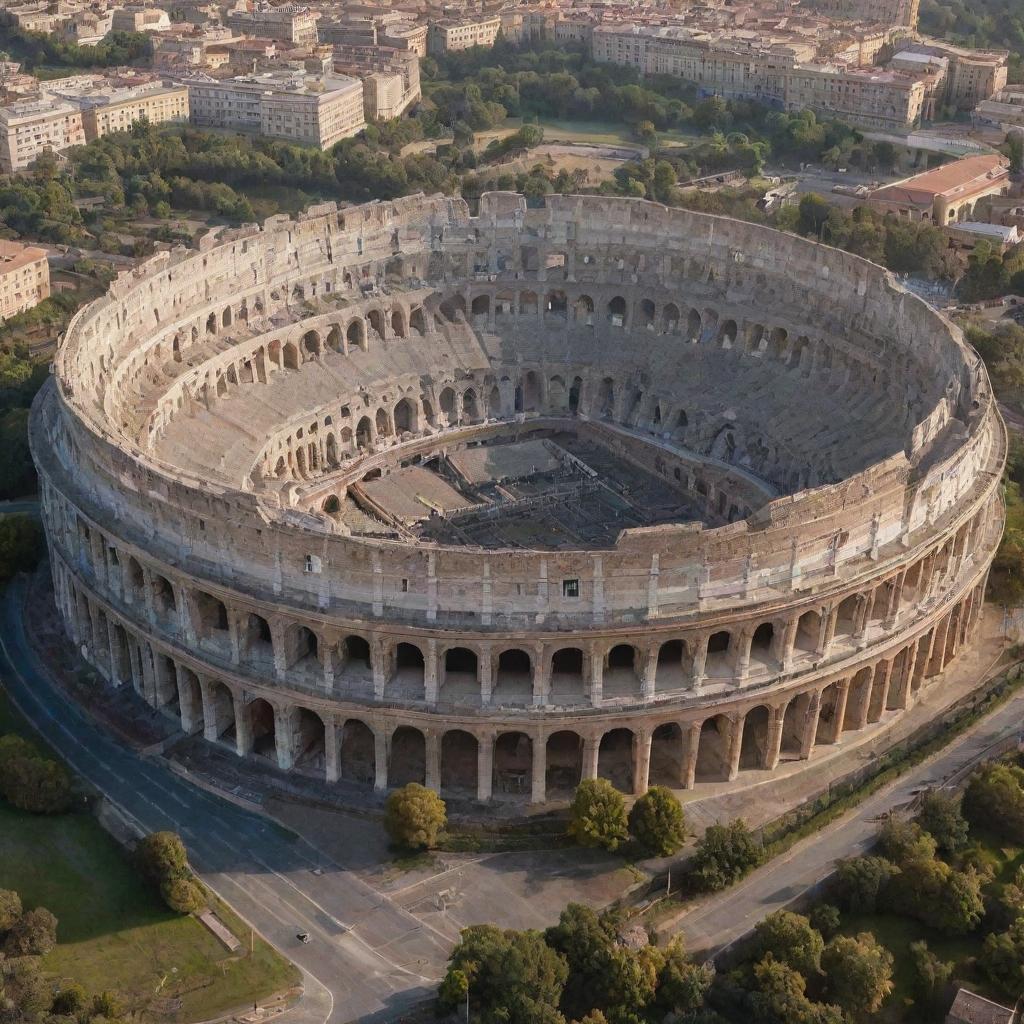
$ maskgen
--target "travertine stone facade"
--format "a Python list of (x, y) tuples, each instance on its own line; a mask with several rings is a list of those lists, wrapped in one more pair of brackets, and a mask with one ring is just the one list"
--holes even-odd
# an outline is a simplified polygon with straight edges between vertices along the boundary
[[(802, 239), (739, 222), (623, 199), (552, 197), (538, 210), (511, 193), (485, 195), (475, 219), (461, 200), (418, 197), (338, 211), (330, 205), (209, 240), (199, 251), (157, 256), (74, 317), (32, 416), (32, 434), (58, 603), (70, 634), (103, 675), (180, 718), (181, 728), (292, 771), (379, 790), (411, 780), (482, 801), (564, 798), (580, 778), (602, 774), (633, 793), (656, 781), (685, 788), (798, 759), (906, 709), (924, 685), (935, 685), (976, 624), (1003, 516), (998, 489), (1006, 439), (982, 363), (953, 326), (871, 263)], [(376, 534), (335, 513), (368, 480), (511, 431), (523, 436), (549, 429), (577, 432), (659, 479), (702, 511), (700, 521), (625, 530), (605, 549), (506, 550), (419, 541), (393, 522)]]

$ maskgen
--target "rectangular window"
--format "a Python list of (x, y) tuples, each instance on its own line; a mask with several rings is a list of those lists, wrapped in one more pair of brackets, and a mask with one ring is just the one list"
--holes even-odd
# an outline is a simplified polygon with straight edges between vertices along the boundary
[(579, 579), (564, 579), (562, 582), (562, 593), (564, 598), (578, 599), (580, 595)]

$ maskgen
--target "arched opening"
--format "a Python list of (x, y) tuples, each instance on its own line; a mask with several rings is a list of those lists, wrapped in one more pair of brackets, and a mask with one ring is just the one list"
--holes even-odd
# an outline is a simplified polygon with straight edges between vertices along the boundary
[(583, 702), (585, 689), (584, 674), (584, 652), (578, 648), (564, 648), (552, 654), (550, 684), (550, 698), (552, 703), (558, 705), (569, 705)]
[(463, 411), (462, 422), (467, 423), (473, 423), (478, 422), (482, 419), (475, 391), (473, 388), (468, 388), (463, 395)]
[(546, 766), (545, 770), (546, 792), (549, 799), (571, 797), (582, 778), (583, 744), (582, 738), (574, 732), (564, 730), (553, 733), (548, 739), (546, 746)]
[(656, 728), (652, 735), (649, 781), (650, 785), (661, 785), (673, 788), (682, 788), (684, 784), (683, 774), (685, 769), (683, 744), (684, 740), (682, 729), (675, 723), (664, 723)]
[(600, 417), (606, 419), (610, 419), (614, 417), (615, 398), (614, 383), (612, 379), (607, 377), (602, 380), (600, 387), (597, 405), (597, 410)]
[(500, 652), (492, 695), (492, 701), (497, 704), (505, 703), (522, 705), (531, 703), (533, 694), (532, 671), (532, 662), (528, 653), (520, 649), (511, 649)]
[(401, 434), (418, 431), (418, 414), (415, 404), (408, 398), (403, 398), (394, 407), (393, 414), (396, 433)]
[(305, 708), (298, 708), (295, 725), (295, 737), (294, 762), (296, 768), (324, 776), (326, 764), (325, 729), (323, 721), (316, 713)]
[(410, 314), (410, 328), (421, 336), (425, 336), (427, 332), (427, 324), (425, 315), (422, 306), (413, 310)]
[(570, 413), (574, 415), (578, 413), (580, 405), (581, 390), (583, 383), (582, 378), (577, 376), (574, 379), (569, 392), (568, 407)]
[(391, 314), (391, 325), (392, 333), (395, 337), (403, 339), (407, 336), (403, 314), (400, 309), (394, 309)]
[(729, 741), (731, 730), (731, 723), (725, 715), (717, 715), (702, 722), (699, 740), (695, 779), (699, 781), (724, 781), (728, 779), (729, 769)]
[(836, 636), (852, 637), (856, 631), (859, 603), (859, 595), (849, 595), (838, 605), (835, 632)]
[(871, 693), (873, 671), (869, 666), (858, 671), (850, 685), (842, 727), (842, 731), (854, 731), (859, 729), (867, 723)]
[(490, 298), (487, 294), (477, 296), (472, 300), (471, 307), (471, 313), (474, 319), (479, 318), (485, 318), (489, 315), (490, 305)]
[(767, 768), (769, 753), (768, 748), (770, 709), (762, 705), (749, 710), (744, 717), (740, 759), (740, 768), (746, 770)]
[(507, 732), (498, 736), (495, 742), (493, 762), (493, 792), (497, 795), (519, 796), (531, 793), (532, 783), (532, 740), (527, 734), (520, 732)]
[(719, 345), (724, 349), (729, 349), (733, 348), (737, 337), (738, 330), (735, 320), (728, 319), (719, 327), (718, 338)]
[(395, 788), (412, 783), (425, 784), (426, 758), (426, 749), (425, 738), (421, 730), (408, 726), (400, 726), (392, 733), (388, 767), (388, 786)]
[(815, 740), (815, 744), (831, 743), (838, 737), (839, 731), (836, 727), (836, 717), (839, 712), (840, 695), (838, 682), (834, 682), (828, 685), (822, 693)]
[(565, 321), (568, 316), (568, 301), (564, 292), (560, 290), (555, 290), (547, 294), (545, 298), (545, 316), (561, 321)]
[(333, 467), (337, 467), (339, 463), (339, 457), (337, 443), (333, 432), (329, 432), (326, 437), (325, 442), (325, 455), (328, 466)]
[(194, 597), (194, 624), (196, 632), (201, 639), (211, 641), (217, 644), (226, 644), (228, 639), (228, 615), (226, 606), (222, 601), (203, 591), (196, 591)]
[(339, 766), (339, 777), (346, 781), (366, 785), (373, 785), (375, 778), (375, 737), (370, 728), (363, 722), (355, 719), (348, 719), (341, 730)]
[(300, 358), (297, 346), (293, 342), (288, 342), (282, 347), (283, 361), (283, 368), (297, 370), (300, 364)]
[(139, 603), (144, 602), (145, 582), (145, 578), (141, 565), (133, 556), (129, 556), (127, 563), (127, 583), (130, 596), (133, 603)]
[(503, 414), (503, 405), (500, 391), (497, 385), (493, 385), (490, 390), (488, 397), (488, 409), (489, 415), (493, 418), (501, 418)]
[(558, 375), (554, 375), (548, 382), (548, 407), (550, 411), (564, 412), (567, 406), (567, 393), (564, 379)]
[(520, 315), (529, 315), (536, 316), (538, 312), (538, 298), (536, 293), (531, 291), (525, 291), (520, 294), (519, 311)]
[[(177, 672), (177, 685), (179, 693), (179, 704), (182, 710), (182, 728), (191, 733), (203, 733), (205, 725), (204, 710), (202, 696), (202, 689), (196, 674), (185, 666), (181, 666)], [(190, 722), (185, 722), (185, 714), (186, 710), (190, 717)], [(231, 701), (231, 720), (233, 724), (233, 701)]]
[(358, 449), (366, 449), (370, 447), (372, 443), (373, 433), (373, 427), (369, 418), (364, 416), (357, 422), (356, 433), (356, 444)]
[(350, 348), (353, 346), (365, 352), (367, 349), (365, 325), (363, 321), (357, 318), (352, 320), (346, 329), (346, 338)]
[(790, 759), (799, 758), (803, 753), (811, 698), (810, 693), (800, 693), (791, 698), (787, 705), (784, 713), (782, 730), (781, 755)]
[(441, 411), (449, 425), (454, 425), (457, 421), (456, 410), (456, 396), (454, 390), (449, 387), (445, 387), (441, 392), (439, 399), (439, 403)]
[(655, 325), (656, 313), (656, 307), (654, 302), (649, 299), (643, 299), (639, 305), (639, 318), (641, 327), (653, 330)]
[(473, 735), (463, 730), (456, 729), (445, 732), (441, 740), (441, 750), (440, 781), (442, 792), (452, 795), (475, 796), (477, 790), (478, 770), (478, 741)]
[(257, 697), (248, 707), (253, 754), (270, 759), (277, 764), (276, 730), (275, 715), (273, 707), (265, 700)]
[(638, 675), (638, 653), (633, 646), (626, 644), (618, 644), (607, 653), (603, 684), (603, 693), (605, 697), (631, 697), (637, 695), (639, 682)]
[(378, 309), (369, 310), (367, 318), (371, 329), (376, 334), (379, 339), (385, 338), (385, 318), (383, 312)]
[(731, 653), (731, 634), (727, 631), (719, 631), (711, 635), (708, 641), (705, 668), (705, 674), (709, 677), (723, 678), (732, 676)]
[(342, 665), (348, 672), (367, 673), (372, 672), (370, 644), (366, 639), (357, 635), (351, 635), (344, 638), (339, 645), (339, 652)]
[(670, 692), (688, 688), (692, 680), (692, 663), (687, 646), (680, 638), (664, 642), (659, 646), (655, 683), (656, 692)]
[(390, 422), (387, 414), (384, 409), (378, 409), (375, 416), (375, 421), (376, 433), (378, 437), (386, 437), (391, 436), (392, 431)]
[(607, 319), (611, 326), (618, 328), (624, 327), (626, 323), (626, 318), (627, 304), (625, 299), (620, 296), (616, 296), (607, 304)]
[(625, 793), (633, 793), (633, 775), (634, 737), (631, 729), (617, 728), (606, 732), (600, 740), (598, 763), (598, 776), (611, 782), (616, 788)]
[(539, 411), (542, 401), (540, 379), (536, 373), (532, 370), (525, 373), (522, 383), (523, 391), (523, 411)]
[(810, 610), (800, 615), (794, 644), (795, 650), (813, 654), (817, 651), (820, 639), (822, 620), (820, 612), (816, 610)]
[(453, 647), (444, 652), (440, 697), (442, 701), (456, 703), (478, 703), (480, 696), (478, 678), (478, 656), (473, 650), (462, 647)]
[(273, 643), (271, 630), (268, 621), (263, 617), (254, 613), (249, 613), (246, 618), (243, 634), (243, 649), (249, 661), (265, 665), (273, 663)]
[(215, 313), (210, 313), (207, 318), (206, 327), (206, 334), (216, 334), (217, 330), (217, 318)]
[(686, 340), (692, 343), (697, 343), (701, 337), (702, 329), (702, 320), (699, 312), (695, 309), (691, 309), (688, 315), (686, 335)]
[(337, 323), (331, 326), (326, 339), (326, 343), (329, 348), (342, 354), (344, 350), (343, 338), (341, 328)]
[(306, 626), (294, 624), (286, 629), (284, 636), (286, 664), (292, 672), (311, 674), (317, 679), (322, 671), (319, 659), (319, 646), (316, 634)]
[(337, 495), (331, 494), (326, 497), (323, 502), (321, 507), (323, 512), (329, 515), (338, 515), (341, 510), (341, 502)]
[(758, 670), (771, 671), (776, 667), (772, 656), (775, 632), (773, 623), (760, 623), (752, 635), (750, 649), (750, 671), (754, 673)]
[(309, 330), (303, 336), (302, 341), (304, 350), (312, 357), (319, 357), (321, 350), (321, 340), (318, 332), (314, 330)]
[(670, 303), (664, 307), (662, 315), (662, 329), (664, 334), (675, 334), (679, 333), (680, 321), (680, 311), (677, 305)]
[(178, 629), (176, 600), (173, 587), (167, 579), (160, 575), (154, 575), (152, 581), (153, 600), (156, 613), (164, 626), (174, 631)]
[(440, 308), (442, 314), (450, 323), (456, 323), (460, 318), (464, 320), (466, 315), (466, 306), (465, 301), (461, 295), (457, 294), (446, 299), (441, 303)]
[(587, 295), (581, 295), (576, 301), (574, 305), (574, 319), (579, 323), (592, 327), (594, 323), (594, 313), (595, 307), (593, 299)]
[(280, 340), (275, 339), (270, 342), (267, 348), (268, 358), (269, 363), (280, 368), (282, 365), (282, 346)]
[(406, 642), (400, 642), (395, 649), (394, 670), (391, 680), (386, 690), (386, 696), (394, 699), (409, 700), (423, 700), (425, 695), (424, 690), (425, 666), (424, 656), (419, 646)]
[(208, 683), (210, 700), (211, 721), (205, 723), (207, 730), (207, 739), (213, 733), (214, 738), (234, 745), (236, 741), (235, 705), (232, 693), (226, 685), (216, 680), (212, 680)]

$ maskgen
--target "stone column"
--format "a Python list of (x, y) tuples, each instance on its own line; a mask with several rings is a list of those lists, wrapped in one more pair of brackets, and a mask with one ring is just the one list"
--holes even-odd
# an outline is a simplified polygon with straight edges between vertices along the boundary
[(948, 634), (951, 618), (951, 614), (947, 614), (936, 628), (936, 649), (933, 656), (937, 659), (937, 665), (934, 670), (935, 673), (941, 673), (947, 664), (946, 657)]
[(686, 740), (686, 746), (681, 767), (681, 784), (684, 789), (691, 790), (694, 786), (699, 750), (702, 722), (689, 722), (684, 732)]
[(325, 778), (328, 783), (336, 783), (340, 776), (340, 737), (336, 722), (333, 718), (327, 718), (324, 722), (325, 766)]
[(425, 734), (425, 787), (439, 793), (441, 786), (441, 751), (440, 736), (435, 730), (427, 730)]
[(274, 707), (275, 728), (275, 738), (278, 767), (283, 771), (289, 771), (294, 767), (295, 753), (295, 726), (296, 708)]
[(247, 705), (241, 692), (232, 694), (236, 736), (236, 753), (240, 758), (252, 752), (253, 747), (253, 741), (251, 723)]
[(493, 658), (491, 649), (489, 645), (484, 645), (479, 654), (478, 661), (479, 680), (482, 706), (486, 707), (491, 703), (493, 683)]
[(437, 704), (439, 688), (438, 647), (436, 639), (429, 639), (425, 655), (424, 670), (424, 690), (425, 702), (429, 705), (433, 706)]
[(912, 678), (916, 667), (918, 644), (915, 640), (907, 649), (907, 653), (904, 660), (904, 668), (897, 681), (896, 702), (896, 710), (905, 711), (909, 705)]
[(872, 687), (872, 700), (869, 700), (869, 708), (873, 701), (875, 686), (880, 687), (879, 714), (879, 720), (887, 709), (893, 663), (892, 658), (877, 664), (875, 668), (875, 681)]
[(857, 696), (855, 704), (851, 709), (853, 717), (853, 728), (858, 731), (866, 727), (868, 721), (872, 689), (872, 675), (866, 685), (862, 686)]
[(546, 800), (546, 736), (542, 734), (532, 736), (531, 802), (535, 804), (542, 803)]
[(329, 694), (333, 692), (334, 688), (335, 675), (334, 656), (334, 644), (326, 642), (326, 638), (322, 641), (318, 641), (318, 647), (322, 663), (324, 687), (325, 691)]
[(886, 615), (883, 626), (886, 630), (891, 630), (895, 627), (899, 614), (900, 603), (902, 595), (902, 591), (906, 575), (906, 570), (900, 572), (893, 582), (892, 588), (890, 592), (886, 611)]
[(489, 802), (492, 796), (493, 776), (493, 761), (495, 737), (490, 732), (478, 736), (477, 781), (477, 801), (482, 802)]
[(642, 699), (648, 702), (654, 698), (656, 689), (656, 678), (658, 662), (658, 652), (660, 648), (656, 645), (647, 650), (643, 667), (642, 690)]
[(745, 720), (744, 714), (729, 718), (730, 726), (727, 754), (728, 760), (727, 766), (728, 768), (727, 781), (734, 781), (738, 775), (742, 750), (742, 743)]
[(784, 673), (790, 672), (792, 667), (795, 645), (799, 622), (799, 616), (789, 619), (785, 624), (784, 629), (779, 632), (779, 649), (777, 653), (777, 661)]
[(866, 645), (866, 639), (868, 616), (868, 602), (865, 596), (859, 596), (855, 616), (854, 633), (853, 637), (855, 645), (861, 650)]
[(777, 767), (780, 759), (784, 720), (785, 707), (770, 707), (770, 712), (765, 753), (764, 768), (773, 772)]
[(830, 652), (834, 637), (838, 615), (838, 607), (828, 610), (822, 617), (816, 654), (820, 658), (826, 658)]
[(194, 693), (191, 686), (187, 684), (180, 666), (175, 663), (175, 682), (178, 695), (182, 730), (186, 735), (191, 735), (195, 730), (196, 724), (197, 710), (194, 705)]
[(241, 647), (240, 626), (237, 615), (229, 611), (228, 620), (230, 650), (232, 664), (236, 666), (240, 664)]
[(147, 619), (151, 626), (156, 626), (156, 612), (153, 591), (153, 583), (152, 572), (147, 568), (143, 566), (143, 583), (144, 601)]
[(550, 687), (550, 661), (545, 655), (543, 645), (536, 645), (531, 658), (533, 674), (533, 706), (541, 706), (548, 702)]
[(821, 703), (821, 691), (815, 691), (811, 696), (808, 706), (801, 739), (800, 758), (809, 759), (813, 753), (816, 743), (816, 734), (820, 717)]
[(383, 792), (387, 790), (388, 782), (388, 755), (389, 739), (383, 727), (374, 728), (375, 746), (375, 772), (374, 791)]
[(600, 706), (603, 701), (603, 688), (604, 654), (593, 645), (589, 650), (590, 664), (590, 689), (591, 705)]
[(376, 700), (383, 700), (389, 668), (387, 661), (386, 650), (383, 643), (376, 640), (371, 640), (370, 648), (371, 652), (371, 665), (373, 678), (374, 696)]
[(836, 682), (836, 695), (832, 718), (829, 724), (829, 743), (838, 744), (841, 740), (842, 733), (851, 679), (847, 677)]
[(633, 791), (635, 796), (640, 796), (647, 792), (649, 785), (649, 779), (652, 739), (652, 733), (645, 729), (634, 732), (633, 745)]
[(736, 634), (736, 645), (733, 663), (733, 667), (736, 683), (741, 686), (748, 676), (751, 652), (752, 634), (749, 630), (743, 629)]
[(694, 691), (699, 691), (703, 685), (705, 679), (705, 675), (709, 635), (704, 635), (697, 638), (695, 642), (692, 672), (692, 687)]
[[(200, 689), (203, 712), (204, 730), (204, 739), (210, 742), (215, 742), (218, 738), (216, 714), (211, 685), (200, 679)], [(236, 707), (236, 736), (237, 732), (237, 705)]]
[(285, 646), (285, 632), (283, 626), (273, 619), (270, 624), (273, 657), (276, 677), (280, 682), (285, 680), (287, 669), (287, 660)]
[(583, 757), (581, 774), (582, 780), (597, 779), (600, 741), (601, 736), (593, 734), (584, 735), (583, 748)]

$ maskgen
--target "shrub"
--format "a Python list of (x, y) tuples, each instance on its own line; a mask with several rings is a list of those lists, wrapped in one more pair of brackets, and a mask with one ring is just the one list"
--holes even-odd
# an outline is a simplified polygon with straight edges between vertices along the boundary
[(39, 907), (23, 914), (8, 932), (4, 941), (4, 951), (8, 957), (33, 956), (41, 956), (51, 951), (56, 946), (57, 918), (45, 908)]
[(968, 824), (961, 811), (961, 797), (948, 795), (936, 790), (930, 790), (923, 798), (918, 820), (920, 824), (935, 840), (940, 851), (945, 854), (952, 854), (964, 848), (968, 842)]
[(839, 861), (836, 866), (832, 887), (836, 899), (842, 908), (853, 914), (871, 914), (877, 911), (879, 898), (892, 877), (900, 870), (886, 858), (874, 856), (862, 856)]
[(787, 964), (808, 979), (819, 973), (822, 954), (825, 944), (821, 934), (810, 923), (807, 917), (787, 911), (778, 911), (770, 914), (754, 928), (753, 959), (760, 960), (770, 953), (776, 961)]
[(661, 786), (653, 786), (635, 802), (629, 813), (628, 822), (629, 831), (645, 851), (654, 856), (668, 856), (678, 851), (684, 844), (687, 834), (685, 816), (680, 802), (670, 790)]
[(189, 872), (186, 849), (179, 836), (172, 831), (160, 831), (146, 836), (138, 844), (135, 851), (136, 861), (140, 870), (149, 881), (159, 884), (170, 878), (187, 876)]
[(170, 909), (181, 914), (196, 914), (206, 906), (205, 892), (199, 883), (193, 879), (185, 877), (176, 877), (165, 880), (160, 886), (160, 892), (165, 902)]
[(692, 866), (693, 877), (698, 887), (705, 891), (718, 891), (732, 884), (759, 864), (762, 858), (762, 850), (742, 819), (737, 819), (725, 825), (716, 824), (709, 827), (698, 843)]
[(829, 939), (838, 932), (841, 924), (841, 917), (839, 909), (830, 903), (821, 903), (816, 905), (810, 910), (808, 917), (812, 926), (820, 932), (824, 939)]
[(22, 903), (19, 894), (12, 890), (0, 889), (0, 933), (4, 933), (14, 926), (23, 913)]
[(5, 799), (16, 808), (34, 813), (47, 814), (63, 813), (71, 806), (71, 778), (63, 767), (54, 760), (38, 756), (15, 756), (7, 759), (0, 782), (0, 791)]
[(891, 953), (877, 942), (872, 933), (866, 932), (853, 937), (839, 936), (829, 942), (822, 955), (822, 968), (826, 975), (828, 996), (855, 1018), (877, 1013), (882, 1003), (892, 990), (892, 976), (893, 958)]
[(628, 824), (623, 795), (605, 778), (583, 780), (576, 789), (570, 809), (569, 833), (579, 845), (587, 847), (598, 847), (613, 851), (628, 837)]
[(411, 783), (388, 795), (385, 810), (385, 827), (391, 840), (398, 846), (414, 850), (433, 848), (436, 844), (438, 836), (446, 823), (446, 807), (444, 801), (433, 791), (415, 783)]
[(86, 1008), (86, 994), (83, 988), (73, 983), (58, 990), (54, 997), (50, 1012), (59, 1016), (71, 1016), (76, 1015)]
[(1005, 838), (1018, 843), (1024, 842), (1024, 768), (1000, 762), (994, 762), (979, 768), (972, 776), (963, 797), (963, 811), (967, 819), (974, 824), (992, 829)]

